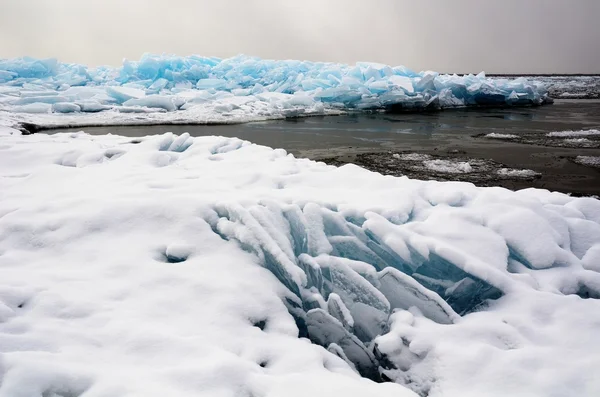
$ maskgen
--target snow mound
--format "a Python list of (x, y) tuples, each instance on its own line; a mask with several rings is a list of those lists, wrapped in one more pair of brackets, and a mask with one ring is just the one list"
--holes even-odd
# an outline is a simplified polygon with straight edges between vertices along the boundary
[(351, 165), (336, 168), (236, 139), (167, 134), (136, 139), (114, 136), (89, 136), (84, 133), (22, 136), (0, 125), (0, 396), (243, 396), (407, 396), (415, 394), (398, 384), (372, 382), (392, 380), (426, 396), (504, 395), (598, 395), (600, 384), (596, 373), (600, 360), (597, 326), (600, 320), (600, 201), (531, 189), (515, 192), (499, 188), (479, 188), (467, 183), (443, 183), (382, 176)]
[[(290, 60), (263, 60), (255, 57), (241, 56), (225, 59), (195, 56), (183, 57), (147, 54), (138, 62), (125, 61), (120, 68), (103, 67), (91, 68), (81, 65), (62, 63), (52, 59), (25, 58), (0, 60), (0, 109), (34, 115), (45, 114), (45, 118), (31, 118), (39, 123), (77, 125), (136, 123), (180, 123), (210, 123), (238, 122), (321, 114), (334, 110), (365, 109), (420, 110), (485, 105), (540, 105), (550, 100), (543, 84), (523, 79), (489, 79), (482, 73), (475, 75), (441, 75), (431, 71), (416, 73), (402, 66), (393, 67), (374, 63), (359, 62), (354, 65)], [(152, 109), (153, 117), (133, 117), (127, 113), (134, 107)], [(56, 117), (63, 113), (73, 113), (69, 119)]]

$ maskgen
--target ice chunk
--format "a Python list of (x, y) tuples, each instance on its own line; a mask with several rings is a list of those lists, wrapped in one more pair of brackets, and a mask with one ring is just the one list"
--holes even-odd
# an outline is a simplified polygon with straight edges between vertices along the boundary
[(467, 162), (459, 162), (448, 160), (437, 159), (435, 160), (427, 160), (423, 161), (423, 165), (427, 168), (433, 171), (443, 173), (469, 173), (473, 171), (472, 166)]
[(88, 100), (78, 101), (74, 103), (78, 106), (79, 106), (82, 112), (100, 112), (104, 110), (110, 109), (110, 107), (102, 104), (98, 101), (89, 99), (91, 100)]
[(201, 90), (216, 89), (216, 90), (220, 89), (224, 89), (227, 85), (227, 81), (223, 79), (217, 79), (211, 78), (213, 79), (203, 79), (199, 80), (196, 84), (196, 88)]
[(74, 103), (64, 102), (57, 102), (59, 103), (55, 103), (52, 105), (52, 109), (54, 112), (63, 113), (69, 113), (78, 112), (82, 109), (81, 108), (80, 106)]
[(52, 105), (47, 103), (31, 103), (26, 105), (16, 106), (12, 110), (17, 113), (48, 113), (52, 110)]
[(345, 305), (338, 294), (332, 293), (329, 296), (327, 303), (327, 306), (329, 314), (336, 318), (347, 330), (351, 331), (354, 325), (354, 321), (350, 312)]
[(312, 309), (307, 314), (307, 322), (310, 339), (314, 342), (325, 347), (334, 344), (340, 347), (348, 359), (353, 363), (360, 374), (373, 379), (379, 379), (378, 369), (377, 371), (378, 364), (375, 358), (362, 342), (344, 328), (340, 322), (321, 309)]
[(139, 99), (145, 96), (145, 92), (142, 90), (134, 88), (114, 86), (115, 87), (107, 87), (106, 91), (108, 95), (116, 99), (119, 103), (123, 103), (131, 99)]
[(123, 105), (128, 106), (140, 106), (152, 108), (161, 108), (167, 111), (173, 111), (177, 110), (177, 106), (174, 104), (173, 97), (169, 96), (159, 95), (150, 95), (145, 97), (134, 99), (130, 99), (124, 102)]
[(502, 168), (497, 171), (498, 175), (505, 177), (514, 178), (534, 178), (540, 176), (541, 174), (535, 171), (527, 169), (518, 169)]
[(381, 284), (379, 290), (384, 293), (393, 308), (409, 309), (413, 306), (417, 308), (428, 318), (439, 323), (445, 324), (449, 324), (459, 317), (445, 301), (436, 293), (425, 288), (411, 277), (393, 268), (387, 268), (379, 273), (379, 280)]
[(409, 77), (403, 76), (394, 75), (389, 78), (390, 83), (395, 86), (402, 88), (407, 94), (412, 94), (414, 93), (414, 89), (412, 81)]
[(490, 133), (485, 135), (485, 138), (495, 139), (508, 140), (514, 139), (518, 139), (519, 137), (518, 135), (510, 134), (494, 133)]

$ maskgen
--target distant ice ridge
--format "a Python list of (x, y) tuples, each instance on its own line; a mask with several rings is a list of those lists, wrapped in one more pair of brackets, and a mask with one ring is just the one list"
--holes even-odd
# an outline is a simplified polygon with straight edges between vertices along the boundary
[[(484, 74), (459, 76), (443, 75), (429, 71), (416, 73), (402, 66), (394, 67), (380, 64), (360, 62), (354, 65), (290, 60), (277, 61), (241, 56), (225, 59), (194, 56), (185, 57), (146, 55), (136, 62), (125, 61), (120, 68), (101, 67), (89, 68), (81, 65), (61, 63), (53, 59), (20, 58), (0, 61), (0, 110), (22, 113), (33, 121), (54, 125), (62, 123), (69, 125), (190, 122), (198, 123), (219, 122), (238, 122), (319, 114), (335, 111), (374, 109), (415, 110), (484, 105), (539, 105), (550, 100), (544, 84), (524, 79), (488, 79)], [(47, 115), (71, 115), (59, 119)]]
[(600, 201), (531, 189), (515, 192), (499, 188), (479, 188), (467, 183), (443, 183), (382, 176), (351, 165), (336, 168), (236, 139), (165, 135), (140, 138), (70, 134), (20, 136), (15, 130), (0, 126), (0, 281), (0, 397), (43, 396), (293, 396), (415, 396), (398, 384), (377, 384), (364, 378), (395, 381), (424, 396), (600, 396), (600, 338)]

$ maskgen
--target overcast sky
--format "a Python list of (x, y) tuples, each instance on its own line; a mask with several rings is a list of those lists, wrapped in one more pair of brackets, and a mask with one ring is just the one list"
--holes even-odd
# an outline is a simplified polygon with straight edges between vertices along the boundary
[(0, 58), (23, 56), (54, 57), (66, 62), (119, 65), (123, 59), (138, 59), (144, 52), (210, 55), (226, 57), (241, 53), (276, 59), (303, 59), (344, 62), (373, 61), (396, 65), (402, 64), (417, 70), (434, 70), (446, 72), (531, 73), (600, 73), (600, 0), (267, 0), (0, 0)]

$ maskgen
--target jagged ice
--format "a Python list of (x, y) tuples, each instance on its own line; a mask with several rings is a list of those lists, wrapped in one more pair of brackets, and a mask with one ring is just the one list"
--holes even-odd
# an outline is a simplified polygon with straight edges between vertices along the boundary
[(475, 106), (539, 105), (550, 101), (545, 84), (525, 79), (489, 79), (482, 73), (475, 75), (443, 75), (429, 71), (416, 73), (402, 66), (394, 67), (381, 64), (361, 62), (354, 65), (290, 60), (278, 61), (241, 56), (225, 59), (195, 56), (182, 57), (163, 55), (146, 55), (138, 62), (125, 61), (120, 68), (105, 67), (89, 68), (82, 65), (61, 63), (54, 59), (21, 58), (0, 60), (0, 110), (22, 114), (16, 120), (34, 122), (43, 125), (79, 126), (101, 124), (228, 123), (312, 115), (331, 114), (342, 111), (369, 110), (417, 110)]

